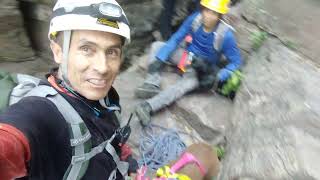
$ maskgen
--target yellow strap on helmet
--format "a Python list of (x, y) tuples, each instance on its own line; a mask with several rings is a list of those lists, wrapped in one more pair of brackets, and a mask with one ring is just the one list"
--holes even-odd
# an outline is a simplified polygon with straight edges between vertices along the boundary
[(56, 38), (58, 33), (59, 32), (55, 31), (50, 33), (50, 38), (51, 40)]

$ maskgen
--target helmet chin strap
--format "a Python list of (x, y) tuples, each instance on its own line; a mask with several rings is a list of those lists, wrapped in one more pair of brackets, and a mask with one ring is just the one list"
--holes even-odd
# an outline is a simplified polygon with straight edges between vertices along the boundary
[(60, 65), (62, 77), (62, 79), (64, 83), (64, 85), (68, 86), (70, 88), (71, 85), (69, 80), (68, 77), (68, 60), (70, 44), (72, 31), (71, 30), (67, 30), (63, 32), (64, 37), (63, 38), (63, 57), (62, 61)]

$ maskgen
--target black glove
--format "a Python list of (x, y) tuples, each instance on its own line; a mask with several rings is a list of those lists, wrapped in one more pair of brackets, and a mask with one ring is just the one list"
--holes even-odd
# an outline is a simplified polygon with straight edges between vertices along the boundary
[(208, 75), (203, 75), (199, 77), (198, 76), (199, 84), (199, 89), (204, 90), (211, 90), (209, 89), (213, 88), (214, 84), (216, 80), (216, 75), (212, 74), (206, 74)]
[(209, 62), (203, 59), (197, 57), (193, 57), (193, 60), (191, 65), (194, 69), (196, 71), (199, 82), (199, 89), (204, 90), (208, 90), (212, 88), (216, 80), (216, 71)]
[(131, 154), (127, 159), (126, 162), (130, 163), (129, 164), (128, 174), (133, 173), (137, 173), (137, 171), (139, 168), (138, 163), (136, 159), (135, 160)]
[(197, 73), (198, 74), (207, 74), (208, 72), (209, 70), (210, 72), (210, 66), (208, 62), (201, 58), (194, 56), (192, 61), (191, 66)]

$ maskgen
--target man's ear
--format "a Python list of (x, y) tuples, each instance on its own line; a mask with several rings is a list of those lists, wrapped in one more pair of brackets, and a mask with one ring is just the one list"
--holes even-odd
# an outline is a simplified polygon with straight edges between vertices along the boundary
[(52, 51), (54, 58), (54, 59), (57, 64), (61, 64), (62, 62), (63, 55), (61, 46), (54, 41), (51, 40), (50, 45), (50, 47)]

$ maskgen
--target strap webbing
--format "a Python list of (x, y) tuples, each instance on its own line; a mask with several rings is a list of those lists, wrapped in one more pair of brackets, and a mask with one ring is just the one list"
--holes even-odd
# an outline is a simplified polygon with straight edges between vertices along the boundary
[(214, 32), (215, 36), (215, 41), (214, 39), (213, 45), (214, 49), (218, 51), (219, 52), (221, 52), (224, 39), (224, 37), (227, 31), (230, 29), (234, 31), (234, 28), (221, 19), (220, 18), (220, 22), (216, 31)]
[(113, 146), (112, 146), (109, 142), (105, 148), (108, 153), (112, 156), (114, 161), (116, 164), (119, 171), (122, 175), (124, 178), (127, 174), (129, 166), (128, 162), (120, 161), (120, 159), (115, 150)]
[[(48, 86), (42, 86), (40, 85), (29, 92), (26, 96), (36, 96), (45, 97), (55, 104), (55, 105), (63, 116), (64, 118), (71, 127), (72, 135), (73, 136), (70, 142), (71, 146), (74, 147), (74, 154), (72, 157), (71, 163), (69, 167), (64, 176), (64, 180), (80, 180), (84, 175), (88, 165), (90, 159), (105, 149), (112, 157), (117, 167), (110, 175), (109, 179), (115, 176), (115, 173), (117, 168), (122, 175), (124, 178), (127, 174), (129, 166), (127, 162), (120, 161), (120, 159), (111, 143), (117, 134), (113, 134), (111, 138), (103, 142), (97, 146), (93, 148), (87, 153), (85, 153), (85, 144), (91, 137), (91, 135), (77, 111), (53, 88)], [(81, 130), (81, 125), (83, 125), (84, 129), (85, 130)]]
[(201, 21), (202, 17), (201, 14), (198, 14), (194, 19), (191, 25), (192, 31), (195, 32), (199, 29), (201, 25)]
[[(68, 175), (65, 175), (66, 180), (79, 180), (85, 174), (86, 167), (82, 168), (84, 166), (88, 166), (88, 161), (79, 161), (79, 159), (73, 157), (80, 157), (85, 154), (85, 150), (83, 142), (89, 140), (91, 136), (87, 128), (85, 134), (83, 136), (80, 128), (80, 124), (84, 122), (83, 121), (80, 116), (77, 112), (60, 94), (56, 92), (56, 90), (48, 86), (38, 86), (28, 93), (26, 96), (36, 96), (45, 97), (55, 104), (61, 114), (71, 127), (72, 134), (74, 139), (70, 140), (71, 145), (75, 145), (74, 148), (74, 155), (71, 160), (76, 159), (78, 163), (71, 163), (70, 165), (71, 167)], [(83, 169), (84, 172), (81, 172), (81, 169)]]
[(63, 57), (61, 65), (62, 74), (62, 78), (66, 81), (66, 84), (70, 84), (68, 78), (66, 77), (68, 73), (68, 64), (69, 50), (70, 46), (71, 38), (72, 31), (71, 30), (67, 30), (63, 32)]

